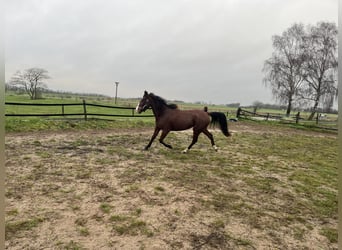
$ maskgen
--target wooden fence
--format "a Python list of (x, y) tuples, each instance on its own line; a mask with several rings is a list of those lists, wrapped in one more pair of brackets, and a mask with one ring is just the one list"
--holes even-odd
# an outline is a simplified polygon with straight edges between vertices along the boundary
[(338, 123), (337, 119), (328, 119), (323, 115), (319, 113), (318, 112), (314, 120), (309, 121), (306, 117), (301, 116), (301, 114), (299, 111), (296, 115), (288, 116), (288, 117), (283, 114), (265, 113), (261, 113), (253, 112), (239, 108), (238, 109), (236, 115), (237, 118), (241, 118), (254, 120), (258, 120), (271, 121), (269, 120), (278, 121), (284, 123), (292, 123), (306, 125), (312, 125), (314, 124), (319, 128), (338, 131), (337, 130), (337, 123)]
[[(82, 103), (71, 103), (55, 104), (33, 103), (25, 103), (9, 102), (5, 102), (5, 105), (18, 106), (29, 106), (52, 107), (60, 107), (60, 112), (56, 113), (5, 113), (5, 116), (11, 117), (18, 116), (16, 117), (43, 116), (47, 117), (50, 116), (57, 116), (61, 117), (72, 116), (80, 116), (87, 120), (89, 116), (101, 117), (105, 116), (106, 117), (153, 117), (153, 115), (146, 114), (142, 115), (137, 115), (135, 112), (135, 108), (131, 107), (121, 107), (117, 106), (103, 105), (87, 103), (84, 99)], [(130, 114), (125, 114), (103, 113), (97, 113), (99, 112), (93, 113), (88, 111), (87, 107), (95, 107), (114, 110), (114, 109), (118, 109), (131, 110)], [(71, 106), (82, 106), (82, 112), (75, 112), (73, 113), (65, 112), (66, 107), (70, 107)]]
[[(21, 113), (10, 113), (6, 112), (4, 116), (11, 117), (25, 117), (32, 116), (59, 117), (76, 116), (80, 117), (86, 121), (90, 116), (93, 117), (153, 117), (153, 114), (146, 114), (140, 115), (135, 113), (135, 108), (131, 107), (122, 107), (116, 106), (87, 103), (84, 99), (82, 103), (67, 103), (55, 104), (33, 103), (25, 103), (9, 102), (5, 102), (5, 105), (10, 106), (29, 106), (52, 107), (59, 107), (59, 112), (51, 113), (29, 113), (25, 112)], [(316, 127), (317, 126), (324, 129), (337, 130), (337, 120), (323, 119), (320, 114), (317, 114), (315, 121), (309, 121), (301, 116), (300, 112), (293, 116), (285, 117), (284, 114), (264, 113), (260, 113), (249, 111), (238, 107), (236, 114), (237, 119), (241, 118), (255, 120), (266, 120), (264, 121), (274, 120), (279, 121), (285, 123), (291, 123), (311, 125), (316, 123)], [(94, 112), (89, 112), (88, 107), (93, 107), (100, 108), (100, 110), (104, 110), (104, 109), (112, 111), (116, 109), (123, 110), (129, 110), (131, 111), (124, 114), (120, 114), (120, 112), (102, 112), (102, 113), (97, 110)], [(67, 107), (71, 106), (80, 106), (79, 112), (66, 112)], [(234, 118), (229, 120), (235, 120)]]

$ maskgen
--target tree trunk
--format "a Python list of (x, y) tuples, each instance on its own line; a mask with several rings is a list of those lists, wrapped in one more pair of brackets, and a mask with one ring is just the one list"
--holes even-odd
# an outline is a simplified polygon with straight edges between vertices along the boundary
[(30, 89), (28, 92), (29, 95), (31, 100), (34, 100), (34, 94), (32, 90)]
[(313, 120), (314, 116), (317, 111), (317, 107), (318, 107), (319, 102), (316, 98), (315, 103), (313, 107), (312, 111), (308, 119), (309, 120)]
[(37, 98), (37, 88), (38, 82), (36, 78), (33, 86), (33, 92), (34, 100), (38, 99)]
[(286, 114), (287, 117), (289, 117), (291, 112), (292, 106), (292, 98), (289, 98), (288, 103)]

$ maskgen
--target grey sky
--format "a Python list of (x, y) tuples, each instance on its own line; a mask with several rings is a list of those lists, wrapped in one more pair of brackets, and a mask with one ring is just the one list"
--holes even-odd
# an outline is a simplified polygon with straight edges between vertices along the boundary
[(12, 0), (6, 2), (5, 35), (6, 81), (17, 71), (32, 67), (41, 67), (47, 69), (52, 78), (47, 83), (49, 88), (57, 90), (115, 95), (115, 81), (120, 81), (118, 97), (141, 97), (145, 89), (172, 100), (197, 101), (219, 104), (238, 102), (244, 105), (250, 104), (257, 100), (267, 103), (275, 103), (270, 92), (262, 83), (262, 72), (263, 62), (270, 57), (273, 50), (271, 39), (272, 35), (280, 34), (294, 23), (315, 24), (319, 21), (331, 21), (337, 23), (338, 7), (338, 0), (175, 0), (171, 1), (153, 0), (72, 0)]

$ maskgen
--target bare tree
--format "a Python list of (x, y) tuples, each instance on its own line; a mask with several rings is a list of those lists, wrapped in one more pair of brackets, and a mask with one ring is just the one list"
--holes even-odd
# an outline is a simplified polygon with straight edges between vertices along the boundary
[(331, 94), (327, 94), (327, 95), (322, 96), (321, 100), (322, 106), (322, 112), (324, 112), (331, 113), (333, 108), (334, 100), (335, 98), (336, 100), (337, 96), (332, 96)]
[(292, 108), (293, 102), (303, 81), (303, 66), (305, 57), (304, 52), (304, 35), (305, 33), (303, 24), (294, 24), (280, 36), (276, 35), (272, 37), (274, 50), (272, 57), (265, 61), (263, 71), (265, 75), (263, 80), (265, 85), (270, 87), (275, 98), (281, 102), (287, 105), (286, 115), (289, 116)]
[(331, 106), (334, 99), (337, 95), (337, 68), (338, 64), (337, 55), (337, 26), (333, 23), (325, 22), (321, 22), (314, 26), (308, 26), (308, 34), (305, 39), (305, 52), (306, 56), (305, 65), (305, 80), (306, 84), (302, 86), (301, 94), (304, 99), (309, 100), (313, 104), (309, 118), (312, 119), (317, 111), (318, 106), (322, 98), (328, 98)]
[(30, 68), (23, 71), (24, 72), (18, 71), (13, 75), (13, 76), (10, 81), (10, 84), (20, 87), (24, 88), (26, 93), (29, 95), (32, 100), (38, 98), (38, 94), (42, 89), (46, 87), (46, 85), (43, 81), (43, 80), (50, 79), (50, 77), (47, 70), (40, 68)]

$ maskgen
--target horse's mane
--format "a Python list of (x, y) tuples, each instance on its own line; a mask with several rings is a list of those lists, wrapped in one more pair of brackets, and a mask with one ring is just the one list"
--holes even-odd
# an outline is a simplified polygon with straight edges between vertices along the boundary
[(171, 109), (178, 109), (178, 106), (177, 105), (172, 103), (168, 104), (166, 101), (166, 100), (159, 96), (155, 95), (152, 93), (150, 93), (150, 96), (154, 98), (154, 99), (159, 105), (163, 105), (166, 106)]

